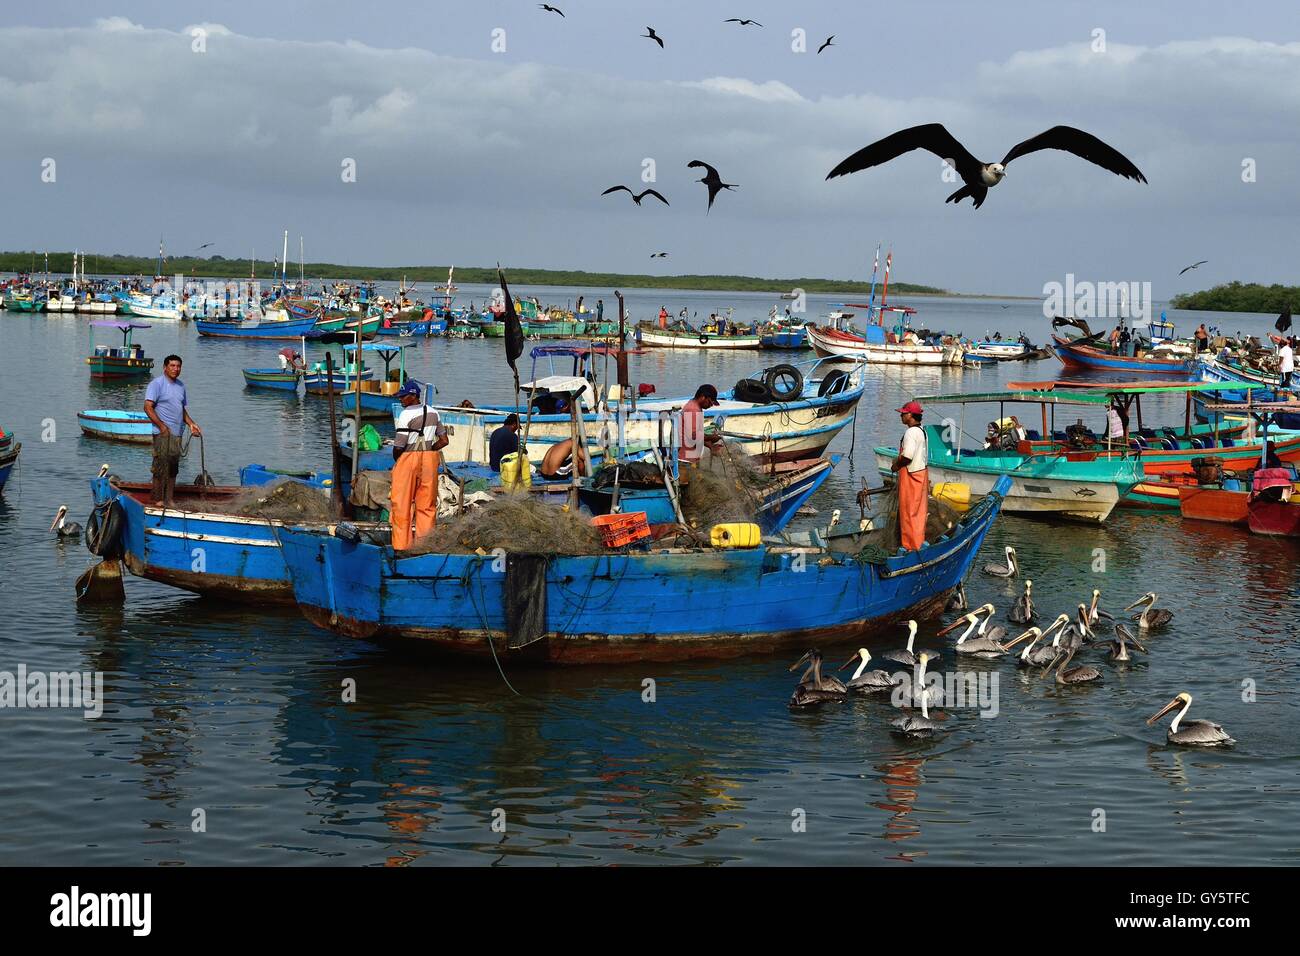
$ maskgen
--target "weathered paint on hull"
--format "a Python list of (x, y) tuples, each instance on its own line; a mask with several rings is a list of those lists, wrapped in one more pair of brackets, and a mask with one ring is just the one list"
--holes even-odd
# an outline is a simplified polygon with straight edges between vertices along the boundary
[(1180, 500), (1179, 505), (1181, 514), (1184, 518), (1240, 525), (1247, 525), (1249, 491), (1233, 491), (1212, 487), (1184, 486), (1179, 489)]
[(1284, 502), (1266, 502), (1255, 498), (1248, 504), (1248, 524), (1252, 533), (1268, 536), (1300, 537), (1300, 501)]

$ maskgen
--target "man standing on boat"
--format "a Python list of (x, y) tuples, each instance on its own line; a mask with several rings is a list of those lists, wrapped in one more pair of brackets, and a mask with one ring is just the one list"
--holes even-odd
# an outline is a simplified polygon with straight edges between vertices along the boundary
[(157, 431), (153, 438), (152, 483), (152, 504), (156, 507), (173, 507), (175, 484), (182, 452), (182, 433), (187, 424), (193, 435), (202, 437), (202, 431), (188, 413), (186, 388), (179, 378), (183, 359), (172, 353), (163, 360), (163, 374), (153, 379), (147, 388), (144, 410)]
[(928, 444), (925, 432), (921, 427), (923, 408), (917, 401), (911, 401), (897, 410), (906, 429), (900, 444), (900, 452), (891, 463), (891, 470), (896, 474), (898, 494), (898, 518), (901, 548), (910, 551), (919, 551), (924, 544), (928, 499)]
[(448, 443), (447, 434), (436, 411), (423, 404), (421, 397), (423, 386), (415, 379), (408, 379), (395, 394), (403, 408), (395, 424), (396, 437), (393, 446), (394, 464), (390, 496), (390, 515), (392, 531), (392, 544), (395, 551), (408, 550), (413, 543), (412, 524), (414, 518), (414, 539), (431, 533), (436, 524), (438, 496), (439, 450)]

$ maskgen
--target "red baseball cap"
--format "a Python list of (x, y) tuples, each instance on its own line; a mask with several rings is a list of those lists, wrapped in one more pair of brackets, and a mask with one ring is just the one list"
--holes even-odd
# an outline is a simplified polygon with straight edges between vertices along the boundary
[(922, 407), (918, 402), (913, 400), (900, 407), (896, 411), (900, 413), (907, 413), (919, 415), (923, 413)]

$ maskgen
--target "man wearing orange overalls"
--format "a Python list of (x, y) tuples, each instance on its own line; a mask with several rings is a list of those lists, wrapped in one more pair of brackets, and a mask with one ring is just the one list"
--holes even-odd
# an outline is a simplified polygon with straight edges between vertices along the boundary
[(421, 402), (422, 384), (409, 378), (395, 395), (403, 408), (396, 422), (396, 436), (393, 447), (394, 463), (390, 496), (390, 513), (394, 551), (408, 550), (413, 542), (412, 519), (414, 511), (414, 538), (422, 537), (432, 531), (436, 524), (438, 497), (439, 450), (448, 443), (446, 432), (436, 411)]
[(901, 546), (906, 551), (919, 551), (924, 544), (928, 499), (928, 445), (925, 431), (921, 428), (922, 408), (918, 402), (912, 400), (897, 410), (906, 429), (900, 445), (900, 452), (890, 465), (897, 478), (898, 498), (898, 512)]

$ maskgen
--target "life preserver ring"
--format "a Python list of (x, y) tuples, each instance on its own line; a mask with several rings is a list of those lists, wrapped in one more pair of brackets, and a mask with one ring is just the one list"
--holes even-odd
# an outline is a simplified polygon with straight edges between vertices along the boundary
[(92, 554), (102, 558), (121, 558), (123, 551), (124, 513), (121, 505), (116, 497), (95, 507), (87, 519), (84, 535), (87, 548)]
[(698, 340), (701, 345), (707, 344), (709, 340), (709, 336), (705, 334), (701, 334)]

